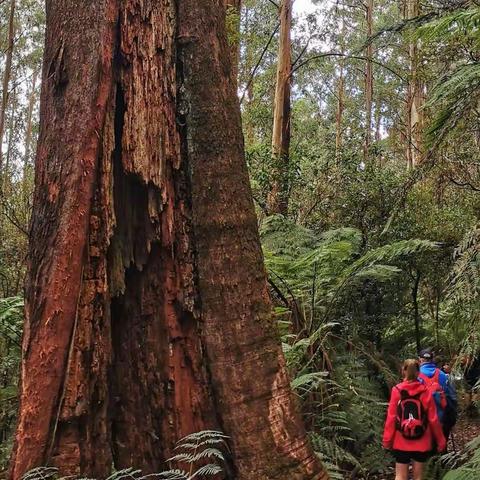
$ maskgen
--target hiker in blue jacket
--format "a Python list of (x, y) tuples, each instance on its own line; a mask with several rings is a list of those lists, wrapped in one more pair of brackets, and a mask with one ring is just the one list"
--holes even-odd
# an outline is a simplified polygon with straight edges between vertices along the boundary
[(448, 375), (436, 366), (433, 349), (428, 348), (421, 351), (419, 355), (420, 365), (420, 369), (419, 380), (423, 382), (430, 390), (434, 398), (437, 408), (437, 413), (442, 426), (445, 437), (447, 441), (451, 431), (456, 422), (457, 416), (457, 397), (455, 388)]

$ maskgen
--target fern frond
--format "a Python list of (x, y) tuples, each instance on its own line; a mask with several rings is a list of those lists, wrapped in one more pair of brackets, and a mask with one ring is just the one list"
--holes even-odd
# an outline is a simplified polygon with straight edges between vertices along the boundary
[(215, 458), (221, 461), (224, 461), (224, 457), (223, 453), (219, 450), (214, 448), (206, 448), (196, 453), (181, 453), (169, 458), (169, 462), (179, 462), (194, 463), (206, 458)]
[(22, 480), (44, 480), (51, 479), (55, 478), (58, 474), (58, 469), (53, 467), (38, 467), (31, 470), (22, 476)]
[(190, 480), (190, 475), (182, 470), (177, 469), (175, 470), (170, 470), (163, 472), (159, 473), (159, 478), (169, 480)]
[(212, 477), (218, 474), (222, 473), (222, 468), (215, 464), (209, 464), (199, 468), (190, 478), (190, 480), (192, 480), (195, 478), (203, 476), (212, 476)]

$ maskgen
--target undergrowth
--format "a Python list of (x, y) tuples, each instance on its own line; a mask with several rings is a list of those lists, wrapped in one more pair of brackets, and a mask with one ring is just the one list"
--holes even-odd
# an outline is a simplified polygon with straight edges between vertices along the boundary
[[(161, 472), (145, 475), (141, 471), (132, 468), (116, 471), (105, 480), (145, 480), (149, 479), (170, 480), (199, 480), (213, 478), (222, 473), (225, 460), (224, 453), (227, 448), (226, 439), (228, 438), (219, 431), (207, 430), (188, 435), (179, 441), (175, 449), (177, 453), (167, 460), (170, 469)], [(73, 477), (60, 477), (57, 468), (49, 467), (38, 467), (23, 475), (22, 480), (67, 480)], [(80, 480), (88, 480), (86, 477)]]

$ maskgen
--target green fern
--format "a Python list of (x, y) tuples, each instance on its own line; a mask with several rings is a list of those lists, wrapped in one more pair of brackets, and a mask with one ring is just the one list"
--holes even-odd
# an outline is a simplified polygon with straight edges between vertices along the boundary
[[(226, 440), (227, 436), (220, 432), (212, 430), (200, 431), (182, 438), (174, 449), (181, 451), (166, 461), (170, 464), (177, 463), (190, 466), (189, 471), (179, 468), (174, 468), (161, 472), (147, 475), (143, 475), (141, 471), (130, 468), (116, 471), (105, 480), (144, 480), (155, 478), (169, 480), (189, 480), (213, 478), (222, 472), (225, 459), (223, 451), (227, 448)], [(50, 467), (38, 467), (23, 475), (22, 480), (66, 480), (72, 477), (58, 477), (58, 468)]]
[[(480, 65), (478, 61), (469, 59), (462, 62), (456, 62), (455, 70), (446, 74), (435, 86), (425, 107), (436, 112), (427, 131), (427, 140), (432, 147), (437, 140), (442, 139), (464, 118), (477, 107), (480, 90)], [(416, 34), (417, 38), (426, 43), (444, 45), (449, 42), (458, 45), (468, 45), (473, 52), (477, 52), (480, 45), (480, 9), (476, 4), (465, 9), (463, 5), (455, 11), (442, 16), (418, 28)]]
[(0, 377), (4, 379), (0, 388), (0, 430), (5, 433), (10, 434), (6, 441), (0, 443), (0, 471), (7, 467), (11, 450), (13, 430), (15, 425), (18, 401), (17, 400), (17, 381), (19, 374), (19, 369), (21, 350), (21, 343), (23, 316), (23, 301), (20, 297), (0, 298)]
[(454, 452), (448, 453), (440, 457), (436, 457), (428, 463), (424, 477), (424, 480), (435, 480), (439, 478), (443, 480), (476, 480), (479, 478), (480, 466), (480, 437), (477, 437), (466, 445), (465, 449), (459, 452)]

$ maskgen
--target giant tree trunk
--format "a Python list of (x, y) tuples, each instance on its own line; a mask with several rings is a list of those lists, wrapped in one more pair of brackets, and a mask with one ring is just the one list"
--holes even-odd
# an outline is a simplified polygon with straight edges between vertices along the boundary
[(206, 428), (218, 428), (228, 434), (232, 456), (227, 478), (264, 480), (328, 478), (310, 448), (295, 408), (271, 310), (244, 155), (238, 100), (230, 78), (231, 68), (225, 32), (225, 12), (220, 0), (157, 0), (96, 0), (79, 8), (74, 0), (47, 1), (47, 32), (41, 103), (41, 129), (36, 160), (35, 194), (26, 295), (26, 320), (23, 347), (20, 411), (10, 476), (15, 480), (32, 467), (52, 463), (64, 473), (101, 477), (107, 475), (113, 463), (118, 468), (134, 466), (147, 472), (160, 471), (179, 437)]
[(274, 116), (272, 138), (272, 144), (273, 168), (271, 185), (267, 200), (267, 209), (270, 214), (280, 213), (285, 215), (288, 210), (289, 183), (288, 179), (290, 139), (291, 93), (291, 76), (292, 72), (291, 55), (291, 46), (292, 0), (282, 0), (280, 7), (280, 33), (274, 108)]
[(8, 34), (5, 67), (2, 84), (2, 95), (0, 107), (0, 179), (2, 174), (3, 164), (3, 151), (2, 147), (4, 135), (6, 114), (8, 103), (9, 87), (12, 65), (14, 41), (14, 24), (16, 0), (11, 0), (8, 24)]

